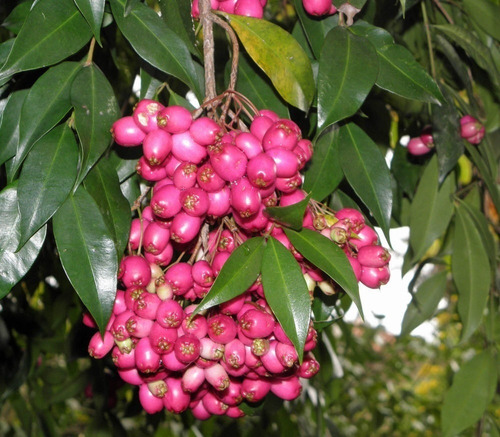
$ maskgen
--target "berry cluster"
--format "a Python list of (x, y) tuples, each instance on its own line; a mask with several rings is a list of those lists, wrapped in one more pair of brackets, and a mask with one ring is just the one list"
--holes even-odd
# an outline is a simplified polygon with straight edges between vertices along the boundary
[[(267, 3), (267, 0), (211, 0), (211, 9), (237, 15), (246, 16), (257, 18), (263, 18), (264, 13), (264, 9)], [(193, 0), (192, 5), (191, 13), (194, 18), (198, 19), (200, 14), (199, 9), (199, 0)]]
[[(103, 338), (97, 332), (89, 343), (89, 354), (100, 359), (110, 352), (123, 381), (139, 386), (139, 399), (149, 414), (165, 409), (178, 413), (190, 408), (196, 418), (205, 419), (213, 415), (243, 416), (240, 402), (259, 402), (270, 392), (286, 400), (295, 399), (301, 392), (300, 378), (311, 378), (320, 368), (312, 353), (317, 341), (317, 334), (311, 324), (304, 349), (304, 361), (299, 365), (297, 352), (267, 304), (260, 278), (244, 293), (228, 302), (193, 316), (197, 301), (205, 297), (232, 251), (250, 237), (257, 235), (273, 236), (290, 250), (301, 266), (311, 295), (317, 285), (327, 295), (342, 291), (319, 270), (311, 266), (291, 244), (283, 230), (264, 210), (270, 206), (289, 206), (305, 199), (300, 171), (312, 156), (312, 142), (302, 138), (300, 128), (291, 120), (281, 118), (271, 110), (255, 110), (249, 129), (241, 130), (241, 124), (232, 120), (230, 124), (204, 116), (194, 119), (189, 111), (179, 106), (166, 107), (153, 100), (141, 100), (130, 115), (117, 120), (111, 128), (115, 141), (125, 147), (142, 145), (143, 156), (138, 160), (137, 171), (144, 179), (153, 183), (151, 201), (132, 222), (129, 240), (129, 255), (122, 258), (118, 278), (124, 289), (117, 291), (112, 315)], [(303, 220), (303, 226), (322, 233), (343, 248), (359, 281), (375, 289), (387, 282), (389, 253), (377, 244), (378, 238), (358, 211), (346, 208), (335, 213), (312, 201), (307, 207)]]
[[(477, 145), (481, 142), (485, 134), (485, 128), (480, 122), (470, 115), (465, 115), (460, 120), (460, 133), (461, 137), (469, 142), (469, 143)], [(424, 155), (430, 152), (434, 147), (434, 142), (430, 128), (426, 128), (422, 134), (418, 137), (411, 138), (407, 145), (408, 153), (415, 156)]]

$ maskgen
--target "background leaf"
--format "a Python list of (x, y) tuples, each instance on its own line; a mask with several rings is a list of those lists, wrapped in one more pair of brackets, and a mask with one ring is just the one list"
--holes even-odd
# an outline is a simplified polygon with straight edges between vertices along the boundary
[(196, 43), (191, 12), (191, 0), (159, 0), (159, 4), (162, 18), (166, 25), (182, 39), (192, 54), (200, 58), (200, 52), (196, 49), (195, 44)]
[(120, 30), (135, 50), (141, 57), (152, 65), (165, 73), (173, 75), (188, 85), (200, 100), (203, 95), (203, 86), (199, 79), (195, 66), (185, 42), (174, 32), (168, 28), (154, 11), (142, 3), (135, 3), (128, 17), (124, 17), (124, 10), (125, 0), (111, 0), (112, 12)]
[(301, 230), (305, 213), (310, 199), (310, 194), (301, 201), (291, 205), (283, 207), (269, 207), (265, 209), (265, 213), (270, 216), (279, 223), (296, 230)]
[(351, 123), (341, 127), (339, 131), (339, 157), (343, 171), (348, 181), (358, 196), (370, 210), (378, 224), (382, 229), (388, 241), (390, 241), (389, 232), (392, 204), (392, 191), (390, 173), (383, 156), (377, 146), (363, 130), (355, 124)]
[(209, 292), (196, 308), (196, 313), (220, 304), (240, 295), (248, 289), (255, 281), (261, 270), (262, 257), (264, 252), (264, 239), (261, 237), (255, 237), (247, 240), (234, 251), (223, 266)]
[(101, 159), (98, 163), (88, 174), (84, 181), (85, 188), (95, 201), (107, 226), (115, 245), (118, 258), (122, 258), (121, 257), (128, 241), (131, 219), (131, 212), (129, 204), (121, 191), (117, 173), (110, 161), (106, 159)]
[[(65, 62), (51, 68), (38, 79), (31, 89), (24, 102), (19, 123), (19, 142), (17, 146), (17, 152), (12, 163), (12, 177), (16, 173), (35, 142), (51, 129), (67, 114), (71, 107), (70, 98), (70, 93), (71, 85), (77, 73), (81, 67), (80, 64), (72, 62)], [(40, 108), (34, 112), (33, 108)]]
[(361, 303), (359, 295), (358, 283), (351, 266), (345, 254), (337, 245), (327, 238), (322, 235), (307, 228), (303, 228), (300, 233), (285, 228), (285, 233), (295, 248), (311, 263), (323, 271), (342, 287), (357, 307), (361, 317), (364, 317)]
[(9, 159), (13, 157), (16, 153), (19, 140), (19, 120), (23, 103), (29, 91), (28, 89), (24, 90), (20, 90), (12, 93), (4, 109), (2, 119), (0, 126), (0, 143), (3, 147), (0, 147), (0, 165)]
[(16, 183), (5, 188), (0, 194), (0, 222), (2, 225), (0, 228), (0, 299), (7, 295), (13, 286), (24, 277), (35, 261), (39, 254), (45, 240), (47, 228), (43, 227), (24, 245), (22, 249), (16, 252), (17, 247), (19, 243), (20, 229), (19, 231), (20, 218), (18, 210), (17, 183)]
[(491, 273), (489, 260), (476, 225), (462, 204), (456, 208), (456, 219), (452, 257), (452, 273), (459, 293), (458, 310), (463, 325), (462, 334), (462, 341), (466, 341), (477, 328), (481, 321), (488, 298), (491, 281)]
[(118, 261), (114, 242), (97, 206), (92, 198), (82, 186), (74, 194), (70, 195), (66, 201), (59, 209), (53, 219), (53, 229), (57, 247), (64, 270), (76, 292), (93, 317), (102, 333), (111, 314), (116, 292), (117, 281)]
[(469, 16), (471, 16), (475, 23), (486, 32), (500, 42), (500, 29), (498, 25), (498, 18), (500, 15), (500, 6), (497, 2), (496, 4), (488, 0), (464, 0), (463, 5)]
[(71, 102), (74, 108), (74, 116), (76, 129), (81, 142), (82, 152), (81, 164), (76, 186), (78, 186), (92, 167), (109, 146), (112, 140), (110, 129), (114, 121), (119, 118), (119, 108), (112, 88), (108, 81), (99, 68), (94, 65), (83, 67), (74, 80), (71, 89)]
[(314, 144), (314, 152), (310, 163), (305, 170), (304, 189), (306, 192), (311, 193), (312, 198), (321, 201), (327, 197), (339, 184), (342, 180), (344, 176), (340, 163), (338, 152), (339, 148), (339, 132), (337, 128), (331, 127), (324, 130)]
[(423, 173), (410, 209), (410, 245), (413, 251), (413, 261), (415, 262), (421, 258), (434, 241), (441, 236), (447, 228), (453, 214), (453, 202), (451, 196), (455, 188), (454, 175), (450, 174), (439, 188), (438, 175), (438, 168), (437, 157), (433, 157), (427, 166)]
[(44, 0), (33, 7), (15, 41), (7, 61), (0, 69), (0, 81), (18, 72), (34, 69), (54, 64), (77, 52), (89, 41), (91, 34), (89, 27), (77, 8), (73, 0)]
[(70, 193), (74, 183), (78, 164), (78, 149), (72, 130), (65, 124), (55, 128), (37, 142), (28, 156), (21, 172), (18, 186), (19, 210), (21, 215), (20, 228), (20, 248), (42, 226), (51, 218)]
[(265, 297), (276, 318), (293, 344), (299, 356), (299, 361), (302, 362), (303, 351), (310, 323), (310, 298), (307, 286), (303, 276), (302, 271), (296, 260), (287, 248), (274, 238), (270, 237), (267, 242), (262, 261), (262, 281)]
[(491, 350), (486, 350), (476, 355), (469, 361), (462, 365), (459, 371), (455, 374), (451, 388), (445, 395), (441, 413), (443, 436), (450, 437), (459, 434), (460, 432), (473, 425), (480, 419), (494, 395), (497, 383), (497, 376), (496, 361), (494, 355)]
[(31, 9), (31, 5), (29, 1), (24, 1), (17, 5), (7, 17), (1, 25), (15, 34), (18, 34), (24, 23)]
[(342, 27), (336, 27), (328, 33), (322, 49), (319, 63), (318, 80), (318, 127), (322, 128), (355, 114), (365, 100), (377, 79), (378, 71), (378, 60), (375, 51), (365, 38), (357, 36)]
[(401, 336), (407, 335), (418, 326), (433, 316), (440, 301), (443, 297), (446, 289), (447, 275), (448, 271), (442, 271), (428, 278), (419, 285), (417, 290), (408, 306), (403, 318), (401, 330)]
[(313, 100), (315, 89), (313, 76), (310, 62), (306, 54), (294, 38), (280, 27), (265, 20), (228, 14), (224, 14), (235, 31), (249, 55), (271, 80), (276, 89), (287, 102), (306, 112)]
[(100, 32), (104, 14), (105, 4), (105, 0), (74, 0), (76, 4), (92, 30), (92, 32), (97, 42), (102, 46), (100, 35)]

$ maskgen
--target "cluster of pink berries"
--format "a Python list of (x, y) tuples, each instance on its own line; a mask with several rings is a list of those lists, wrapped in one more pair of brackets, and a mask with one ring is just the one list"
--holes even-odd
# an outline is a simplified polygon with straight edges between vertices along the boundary
[[(189, 111), (179, 106), (165, 107), (154, 100), (141, 100), (130, 115), (117, 120), (111, 129), (115, 140), (121, 146), (142, 146), (143, 155), (138, 162), (137, 171), (145, 179), (154, 183), (150, 202), (132, 222), (128, 247), (131, 254), (122, 258), (118, 278), (124, 289), (117, 292), (112, 315), (103, 338), (96, 332), (89, 345), (89, 354), (100, 359), (110, 352), (123, 381), (139, 386), (139, 399), (149, 414), (165, 409), (178, 413), (189, 408), (198, 419), (205, 419), (213, 415), (243, 416), (240, 402), (259, 402), (270, 392), (286, 400), (293, 400), (302, 392), (300, 378), (311, 378), (320, 368), (312, 353), (317, 341), (317, 334), (311, 324), (306, 341), (303, 362), (299, 365), (297, 352), (274, 316), (266, 301), (260, 278), (243, 294), (206, 312), (193, 315), (197, 302), (207, 294), (233, 250), (251, 236), (270, 235), (286, 246), (300, 263), (311, 295), (317, 285), (327, 294), (339, 292), (321, 271), (311, 266), (291, 244), (283, 230), (264, 210), (270, 206), (289, 206), (305, 199), (300, 171), (312, 156), (312, 142), (302, 138), (300, 128), (289, 119), (281, 119), (271, 110), (261, 110), (253, 118), (248, 132), (207, 117), (193, 118)], [(358, 211), (346, 208), (334, 214), (324, 210), (320, 204), (311, 203), (305, 210), (303, 226), (323, 233), (344, 249), (359, 280), (374, 289), (388, 280), (388, 253), (377, 244), (377, 236)], [(187, 253), (190, 258), (186, 263), (181, 257), (172, 263), (174, 254)]]
[[(267, 0), (211, 0), (211, 9), (232, 14), (257, 18), (263, 18), (264, 13), (264, 9), (267, 3)], [(199, 0), (193, 0), (192, 5), (191, 13), (194, 18), (199, 18)]]
[[(460, 133), (461, 137), (469, 142), (469, 143), (477, 145), (481, 142), (485, 134), (485, 128), (479, 121), (470, 115), (465, 115), (460, 120)], [(411, 138), (407, 146), (408, 151), (410, 154), (415, 156), (424, 155), (430, 152), (434, 147), (432, 133), (430, 129), (427, 127), (419, 137)]]

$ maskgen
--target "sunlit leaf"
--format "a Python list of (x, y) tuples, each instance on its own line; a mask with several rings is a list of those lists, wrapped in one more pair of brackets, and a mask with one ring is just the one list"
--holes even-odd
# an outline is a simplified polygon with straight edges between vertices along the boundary
[(267, 242), (262, 261), (262, 282), (266, 299), (276, 318), (295, 347), (299, 357), (299, 361), (302, 361), (303, 351), (310, 323), (311, 304), (308, 289), (300, 267), (296, 260), (289, 250), (272, 236)]
[(345, 254), (337, 245), (327, 238), (319, 233), (303, 227), (300, 233), (289, 229), (285, 229), (285, 233), (294, 247), (311, 263), (324, 272), (338, 284), (342, 287), (357, 307), (362, 318), (363, 312), (359, 294), (358, 281), (357, 281), (351, 266)]
[(117, 282), (118, 260), (114, 241), (95, 202), (82, 186), (75, 193), (70, 196), (53, 217), (53, 230), (60, 259), (67, 276), (78, 295), (93, 317), (102, 333), (111, 314), (116, 291)]
[(314, 144), (314, 153), (310, 163), (306, 169), (304, 183), (304, 190), (310, 193), (314, 199), (321, 201), (331, 193), (332, 193), (342, 180), (344, 176), (341, 166), (338, 152), (339, 148), (339, 131), (335, 128), (331, 127), (324, 130)]
[(80, 184), (88, 172), (110, 145), (112, 140), (110, 128), (115, 120), (119, 118), (119, 108), (113, 90), (106, 77), (97, 66), (91, 65), (83, 68), (75, 78), (71, 88), (71, 102), (74, 108), (75, 125), (80, 139), (82, 150), (82, 156), (79, 175), (76, 185)]
[(318, 127), (325, 127), (338, 121), (355, 114), (365, 100), (377, 79), (378, 71), (378, 61), (376, 53), (372, 45), (364, 38), (353, 34), (343, 27), (336, 27), (328, 33), (322, 49), (319, 63), (318, 82)]
[(247, 290), (255, 281), (261, 270), (262, 257), (264, 252), (264, 239), (261, 237), (255, 237), (247, 240), (234, 251), (225, 263), (211, 288), (209, 292), (196, 308), (196, 313), (227, 301), (238, 296)]
[(77, 8), (73, 0), (44, 0), (33, 7), (15, 41), (7, 61), (0, 69), (0, 81), (19, 72), (43, 67), (54, 64), (77, 52), (89, 41), (91, 34), (89, 26)]
[(465, 363), (454, 376), (452, 386), (445, 395), (441, 413), (443, 437), (449, 437), (457, 435), (462, 431), (475, 424), (481, 417), (494, 396), (497, 384), (497, 371), (495, 355), (492, 350), (484, 350)]
[(20, 242), (20, 247), (42, 226), (51, 218), (70, 193), (76, 177), (78, 161), (78, 149), (72, 130), (66, 125), (60, 125), (41, 138), (35, 145), (26, 160), (20, 175), (18, 188), (19, 208), (21, 216), (20, 229), (21, 233)]
[(390, 173), (383, 156), (377, 146), (363, 130), (355, 124), (351, 123), (341, 127), (339, 131), (339, 157), (343, 171), (349, 183), (358, 196), (369, 209), (388, 240), (390, 240), (389, 235), (390, 221), (392, 209), (392, 190)]
[(491, 281), (491, 272), (488, 257), (479, 232), (475, 223), (461, 203), (456, 209), (456, 219), (454, 233), (452, 258), (451, 262), (453, 277), (459, 293), (458, 310), (463, 325), (462, 334), (462, 341), (466, 341), (478, 327), (482, 319), (488, 298)]
[(278, 26), (266, 20), (228, 14), (224, 14), (237, 34), (249, 55), (271, 80), (276, 89), (285, 100), (292, 105), (304, 111), (308, 109), (312, 102), (315, 91), (314, 80), (309, 59), (295, 39), (288, 33)]

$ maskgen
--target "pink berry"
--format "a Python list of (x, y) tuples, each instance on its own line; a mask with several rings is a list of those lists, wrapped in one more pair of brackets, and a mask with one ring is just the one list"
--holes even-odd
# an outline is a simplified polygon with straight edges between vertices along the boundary
[(192, 117), (190, 112), (186, 109), (182, 107), (173, 105), (165, 108), (160, 111), (157, 116), (157, 122), (159, 127), (170, 133), (174, 134), (178, 134), (186, 131), (190, 128), (192, 121)]
[(109, 353), (115, 344), (113, 335), (109, 332), (107, 330), (102, 338), (100, 332), (96, 332), (92, 337), (89, 343), (88, 350), (89, 355), (94, 358), (100, 359)]
[(207, 192), (201, 188), (193, 187), (183, 190), (180, 195), (180, 200), (183, 209), (187, 214), (198, 217), (203, 216), (207, 212), (209, 205), (209, 198)]
[(185, 392), (192, 393), (196, 392), (201, 386), (205, 381), (205, 370), (195, 365), (192, 365), (185, 370), (182, 376), (181, 381), (182, 388)]
[(332, 5), (331, 0), (303, 0), (303, 4), (305, 11), (311, 15), (318, 16), (322, 16), (328, 14)]
[(135, 356), (136, 366), (139, 371), (143, 373), (153, 373), (157, 371), (160, 366), (160, 355), (155, 352), (151, 346), (148, 338), (141, 338), (137, 344), (135, 348)]
[(142, 256), (136, 255), (130, 255), (123, 258), (120, 264), (120, 270), (119, 277), (122, 282), (127, 288), (135, 285), (138, 286), (147, 286), (151, 279), (151, 271), (148, 262)]
[(376, 245), (372, 245), (368, 246), (364, 246), (359, 249), (357, 257), (358, 261), (362, 266), (379, 268), (385, 266), (389, 261), (391, 257), (388, 251), (384, 248), (380, 246)]
[(230, 382), (229, 377), (227, 373), (221, 364), (217, 363), (205, 369), (204, 368), (205, 379), (215, 390), (222, 391), (228, 388)]
[(188, 162), (184, 162), (175, 169), (172, 180), (174, 184), (179, 190), (183, 190), (194, 187), (197, 181), (197, 174), (198, 168), (195, 163)]
[(248, 159), (251, 159), (259, 154), (263, 152), (261, 141), (255, 136), (249, 132), (240, 132), (235, 139), (235, 144), (238, 148), (244, 152)]
[(270, 156), (274, 161), (276, 165), (276, 176), (279, 178), (286, 178), (294, 176), (298, 172), (299, 162), (296, 154), (289, 150), (283, 147), (274, 147), (266, 151), (266, 154)]
[(245, 173), (248, 159), (244, 153), (235, 146), (224, 142), (221, 146), (213, 151), (210, 156), (210, 162), (218, 175), (219, 176), (226, 181), (230, 182), (235, 181), (242, 177)]
[(266, 152), (270, 149), (276, 147), (282, 147), (290, 151), (294, 149), (301, 137), (300, 130), (296, 124), (290, 120), (281, 119), (273, 124), (267, 131), (262, 140), (262, 144), (263, 148)]
[(280, 398), (286, 400), (294, 400), (301, 394), (302, 388), (299, 378), (296, 376), (292, 376), (288, 378), (282, 378), (273, 380), (271, 384), (271, 392)]
[(425, 144), (421, 137), (417, 137), (410, 139), (410, 140), (407, 146), (408, 153), (412, 155), (417, 156), (423, 155), (429, 153), (432, 149)]
[(133, 117), (135, 122), (143, 131), (147, 133), (158, 129), (156, 116), (158, 112), (165, 107), (158, 102), (153, 100), (148, 99), (144, 99), (139, 101), (135, 107), (133, 113)]
[(231, 206), (242, 218), (247, 218), (257, 213), (261, 206), (261, 197), (258, 189), (254, 186), (251, 183), (247, 178), (243, 177), (231, 185)]
[(155, 255), (163, 252), (170, 241), (170, 231), (162, 226), (156, 222), (152, 222), (147, 228), (144, 232), (143, 237), (143, 246), (145, 251), (151, 253)]
[(214, 144), (221, 132), (221, 127), (213, 120), (207, 117), (202, 117), (193, 121), (191, 125), (189, 130), (191, 135), (195, 142), (203, 146)]
[(214, 342), (223, 344), (227, 344), (236, 337), (237, 331), (237, 326), (234, 320), (230, 317), (226, 315), (220, 314), (216, 314), (208, 319), (208, 335)]
[(198, 234), (200, 230), (203, 221), (201, 217), (192, 216), (184, 212), (179, 212), (174, 218), (172, 222), (171, 231), (171, 237), (175, 242), (180, 243), (187, 243), (193, 240)]
[(199, 186), (204, 190), (208, 192), (215, 192), (220, 190), (226, 185), (226, 181), (219, 176), (215, 171), (212, 165), (208, 162), (200, 167), (196, 175), (196, 179)]
[(210, 203), (209, 207), (207, 211), (207, 215), (215, 217), (222, 217), (228, 213), (230, 208), (230, 190), (226, 185), (222, 189), (214, 192), (209, 192), (208, 195)]
[(139, 175), (144, 179), (150, 181), (159, 181), (167, 176), (166, 169), (162, 166), (151, 166), (143, 155), (139, 160), (136, 165), (136, 170)]
[(156, 353), (161, 355), (169, 353), (173, 350), (173, 346), (178, 337), (177, 330), (176, 328), (166, 328), (158, 321), (153, 324), (149, 336), (149, 340), (152, 348)]
[(263, 6), (258, 2), (254, 0), (238, 0), (235, 5), (234, 12), (236, 15), (247, 16), (255, 18), (263, 18), (264, 10)]
[(183, 161), (188, 161), (197, 164), (201, 163), (207, 155), (207, 151), (206, 147), (199, 144), (194, 140), (189, 131), (184, 133), (176, 134), (172, 135), (172, 153), (178, 160)]
[(200, 342), (198, 338), (193, 335), (189, 334), (185, 334), (178, 337), (174, 345), (174, 351), (176, 358), (180, 361), (184, 363), (190, 363), (196, 360), (200, 355)]
[(269, 336), (273, 332), (275, 324), (275, 318), (270, 314), (265, 311), (255, 309), (250, 309), (243, 314), (238, 320), (244, 334), (250, 338), (261, 338)]
[(360, 282), (361, 282), (366, 286), (373, 289), (378, 288), (382, 285), (384, 285), (388, 282), (390, 277), (390, 273), (389, 269), (387, 265), (379, 268), (375, 267), (366, 267), (362, 266)]
[(271, 388), (271, 382), (262, 378), (251, 380), (253, 379), (245, 379), (242, 381), (241, 392), (242, 396), (249, 402), (253, 403), (258, 402), (263, 399), (269, 392)]
[(163, 399), (164, 407), (169, 411), (173, 413), (179, 414), (186, 410), (189, 406), (191, 396), (182, 389), (181, 378), (167, 377), (165, 381), (169, 389)]
[(250, 182), (257, 188), (266, 188), (271, 186), (276, 181), (277, 171), (277, 167), (273, 158), (266, 153), (260, 153), (249, 160), (247, 167), (247, 176)]
[(176, 216), (182, 210), (182, 205), (179, 198), (181, 191), (173, 185), (167, 185), (158, 190), (155, 190), (152, 196), (150, 203), (151, 206), (155, 215), (162, 218), (168, 218)]
[(143, 141), (145, 137), (145, 133), (135, 122), (132, 116), (127, 116), (119, 119), (115, 121), (111, 129), (112, 136), (116, 143), (122, 146), (127, 147), (131, 147), (140, 145)]
[(162, 327), (167, 328), (179, 328), (184, 318), (184, 311), (180, 304), (176, 300), (168, 299), (161, 302), (157, 310), (157, 321)]
[(149, 414), (154, 414), (159, 412), (163, 410), (164, 405), (162, 399), (153, 395), (146, 384), (141, 384), (139, 390), (139, 400), (144, 410)]
[(163, 163), (170, 153), (172, 148), (172, 140), (171, 135), (164, 131), (158, 129), (150, 132), (146, 135), (143, 141), (143, 154), (150, 166), (159, 165)]

